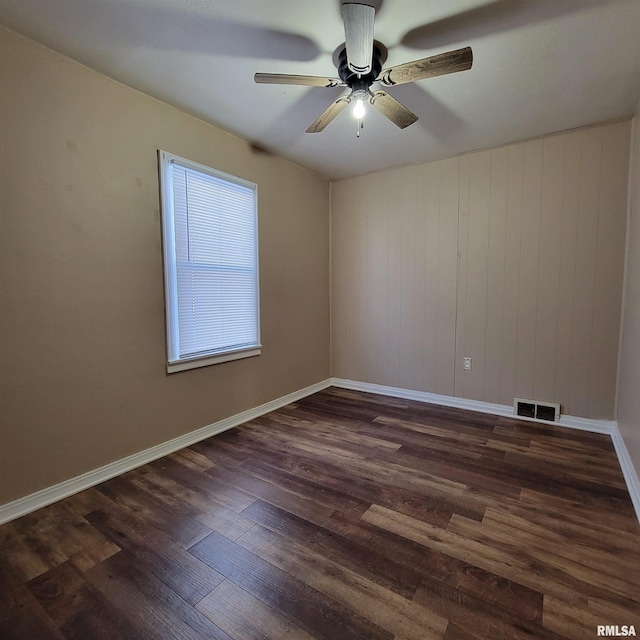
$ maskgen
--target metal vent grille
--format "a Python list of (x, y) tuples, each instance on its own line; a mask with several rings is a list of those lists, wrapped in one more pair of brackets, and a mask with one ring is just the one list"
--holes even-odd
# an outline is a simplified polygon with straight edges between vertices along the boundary
[(552, 422), (558, 421), (560, 417), (560, 403), (544, 402), (520, 398), (514, 398), (514, 415), (521, 417)]

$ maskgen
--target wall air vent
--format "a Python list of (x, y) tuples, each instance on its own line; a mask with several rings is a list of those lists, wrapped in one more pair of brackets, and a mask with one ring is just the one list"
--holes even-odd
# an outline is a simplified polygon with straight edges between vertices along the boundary
[(514, 398), (514, 414), (521, 417), (553, 422), (559, 420), (560, 414), (560, 403), (544, 402), (519, 398)]

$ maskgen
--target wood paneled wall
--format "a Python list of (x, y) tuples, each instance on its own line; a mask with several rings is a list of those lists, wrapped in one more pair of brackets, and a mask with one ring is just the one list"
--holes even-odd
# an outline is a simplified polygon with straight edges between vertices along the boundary
[(640, 477), (640, 296), (640, 96), (636, 106), (636, 114), (633, 121), (630, 179), (629, 214), (629, 226), (627, 231), (626, 272), (625, 282), (623, 328), (622, 332), (618, 400), (616, 419), (625, 444), (637, 472)]
[[(593, 418), (613, 418), (614, 411), (624, 258), (630, 125), (629, 121), (578, 130), (440, 161), (332, 183), (332, 372), (334, 376), (509, 405), (515, 396), (560, 402), (564, 413)], [(472, 371), (463, 371), (463, 356), (472, 356)]]

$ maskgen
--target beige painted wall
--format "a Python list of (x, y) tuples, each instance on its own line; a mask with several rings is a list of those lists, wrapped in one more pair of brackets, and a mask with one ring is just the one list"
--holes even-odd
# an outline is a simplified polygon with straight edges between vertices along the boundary
[[(332, 374), (338, 377), (510, 405), (515, 396), (560, 402), (564, 413), (591, 418), (613, 418), (614, 410), (625, 236), (630, 122), (624, 122), (574, 131), (437, 162), (332, 183)], [(463, 355), (473, 358), (472, 371), (462, 370)]]
[(621, 348), (617, 418), (619, 428), (635, 468), (640, 476), (640, 99), (633, 122), (631, 150), (631, 160), (629, 202), (629, 218), (625, 272), (624, 309)]
[[(280, 158), (253, 153), (246, 142), (103, 76), (11, 32), (0, 29), (0, 504), (144, 449), (329, 377), (329, 185), (325, 180)], [(166, 376), (161, 240), (156, 153), (158, 147), (255, 182), (259, 185), (261, 320), (263, 351), (262, 356)]]

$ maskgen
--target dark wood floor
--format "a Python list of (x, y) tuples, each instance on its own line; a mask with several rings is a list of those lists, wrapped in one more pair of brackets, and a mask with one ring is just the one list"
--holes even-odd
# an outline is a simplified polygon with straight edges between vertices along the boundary
[(330, 389), (0, 527), (0, 637), (4, 639), (76, 638), (80, 639), (155, 638), (385, 640), (444, 638), (448, 640), (596, 639), (598, 625), (634, 625), (640, 635), (640, 532), (609, 437), (343, 390)]

